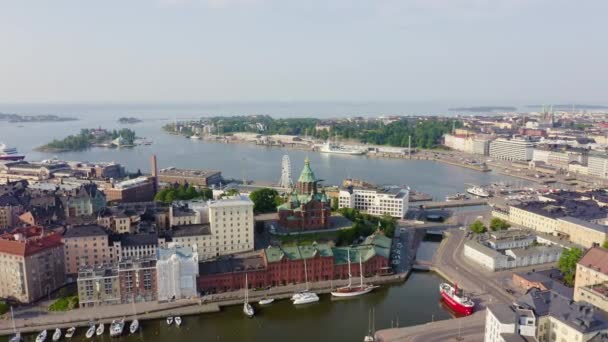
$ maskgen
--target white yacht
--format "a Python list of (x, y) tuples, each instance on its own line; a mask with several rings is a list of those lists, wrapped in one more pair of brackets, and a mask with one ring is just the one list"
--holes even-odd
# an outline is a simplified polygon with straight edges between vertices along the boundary
[(100, 324), (96, 330), (96, 335), (99, 336), (103, 334), (105, 330), (105, 327), (103, 323), (100, 323)]
[(125, 324), (125, 319), (120, 319), (122, 320), (113, 320), (110, 326), (110, 336), (113, 337), (119, 337), (123, 332)]
[(486, 198), (491, 196), (489, 192), (483, 188), (478, 186), (473, 186), (466, 189), (467, 192), (475, 196), (480, 197)]
[(267, 298), (265, 297), (258, 301), (258, 304), (262, 305), (266, 305), (270, 304), (274, 302), (274, 298)]
[(313, 292), (310, 292), (308, 286), (307, 274), (307, 270), (306, 259), (304, 258), (303, 257), (305, 276), (306, 288), (304, 292), (297, 293), (292, 296), (292, 301), (294, 305), (307, 304), (317, 302), (320, 300), (317, 294)]
[(62, 335), (62, 332), (60, 328), (56, 328), (52, 336), (52, 341), (56, 342), (60, 340)]
[(320, 147), (319, 151), (323, 153), (341, 154), (354, 155), (361, 155), (366, 153), (365, 149), (347, 147), (343, 145), (340, 145), (336, 143), (332, 143), (329, 139), (327, 142)]
[(38, 334), (36, 338), (36, 342), (42, 342), (46, 341), (47, 335), (47, 330), (44, 330)]
[(138, 319), (134, 319), (131, 323), (129, 329), (130, 333), (133, 334), (139, 329), (139, 323)]
[(93, 324), (91, 324), (85, 335), (86, 338), (88, 339), (92, 338), (95, 335), (96, 331), (96, 326)]
[(76, 327), (73, 327), (69, 328), (66, 332), (65, 337), (68, 338), (72, 338), (74, 336), (76, 329)]
[(182, 318), (180, 316), (176, 316), (174, 319), (175, 323), (177, 327), (180, 327), (182, 323)]

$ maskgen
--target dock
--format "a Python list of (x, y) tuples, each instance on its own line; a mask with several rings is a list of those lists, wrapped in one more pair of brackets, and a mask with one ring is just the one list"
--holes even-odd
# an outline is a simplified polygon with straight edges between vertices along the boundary
[(487, 205), (489, 201), (488, 199), (467, 199), (465, 200), (443, 201), (433, 201), (424, 203), (419, 205), (424, 209), (432, 209), (453, 208), (461, 207), (474, 206)]

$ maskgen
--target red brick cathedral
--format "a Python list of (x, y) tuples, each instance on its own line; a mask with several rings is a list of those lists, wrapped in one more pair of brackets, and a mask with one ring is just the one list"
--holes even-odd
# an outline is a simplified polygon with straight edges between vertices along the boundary
[(296, 231), (322, 229), (330, 227), (330, 223), (331, 209), (329, 200), (324, 192), (318, 193), (317, 186), (318, 181), (310, 167), (310, 161), (306, 159), (305, 164), (294, 189), (290, 195), (288, 201), (282, 205), (278, 207), (279, 219), (279, 224), (284, 227)]

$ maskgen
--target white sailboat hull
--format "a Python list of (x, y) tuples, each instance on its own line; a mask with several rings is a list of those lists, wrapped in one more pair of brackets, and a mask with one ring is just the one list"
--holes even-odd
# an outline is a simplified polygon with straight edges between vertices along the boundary
[(317, 302), (320, 300), (318, 296), (316, 294), (312, 293), (311, 294), (305, 295), (300, 297), (293, 301), (294, 306), (295, 305), (299, 305), (312, 303)]
[(353, 297), (362, 295), (366, 294), (370, 292), (378, 286), (372, 286), (370, 285), (360, 290), (344, 291), (333, 291), (332, 290), (331, 295), (337, 297)]

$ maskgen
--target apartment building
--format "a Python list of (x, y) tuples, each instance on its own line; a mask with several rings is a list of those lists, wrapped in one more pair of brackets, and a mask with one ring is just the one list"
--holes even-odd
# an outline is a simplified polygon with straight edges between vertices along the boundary
[(109, 234), (104, 227), (97, 225), (84, 225), (69, 228), (62, 237), (62, 241), (64, 245), (64, 253), (66, 273), (71, 276), (76, 275), (82, 267), (87, 267), (92, 268), (103, 265), (110, 265), (116, 261), (118, 257), (108, 239)]
[(387, 215), (398, 218), (404, 218), (408, 210), (409, 198), (409, 189), (397, 187), (371, 188), (358, 188), (350, 187), (345, 189), (341, 189), (339, 193), (339, 208), (352, 208), (360, 210), (369, 214), (378, 216)]
[(484, 342), (500, 342), (532, 340), (542, 342), (603, 341), (608, 331), (608, 320), (591, 305), (585, 302), (576, 302), (553, 291), (543, 291), (536, 289), (531, 289), (528, 293), (518, 299), (512, 304), (499, 304), (489, 305), (486, 314), (486, 321), (484, 335)]
[(577, 264), (575, 281), (574, 296), (574, 300), (581, 301), (585, 301), (595, 306), (604, 311), (608, 311), (608, 250), (600, 247), (595, 247), (588, 250)]
[(199, 265), (198, 254), (195, 248), (170, 246), (167, 248), (159, 248), (157, 254), (156, 270), (157, 278), (158, 301), (169, 301), (169, 300), (190, 298), (197, 295), (197, 278), (199, 274)]
[(597, 201), (589, 199), (576, 200), (566, 199), (561, 199), (555, 200), (551, 199), (547, 201), (530, 202), (525, 204), (510, 206), (508, 219), (510, 223), (541, 232), (556, 235), (568, 237), (571, 242), (578, 244), (584, 247), (589, 248), (602, 243), (608, 238), (608, 227), (600, 223), (605, 223), (607, 212), (604, 205), (599, 205)]
[(29, 303), (46, 296), (60, 287), (65, 283), (65, 270), (63, 250), (63, 245), (61, 241), (61, 236), (53, 232), (45, 232), (42, 227), (34, 227), (17, 228), (0, 236), (0, 264), (2, 268), (0, 275), (0, 298), (13, 298), (23, 303)]
[(588, 169), (587, 171), (589, 175), (605, 179), (608, 178), (608, 155), (605, 153), (591, 153), (588, 158)]
[(81, 268), (78, 273), (77, 285), (79, 300), (79, 304), (81, 308), (108, 305), (121, 304), (118, 268), (114, 265), (104, 265), (102, 266), (86, 266)]
[(498, 160), (517, 161), (528, 161), (532, 159), (533, 155), (534, 144), (530, 141), (522, 139), (510, 139), (498, 138), (490, 143), (489, 148), (489, 153), (490, 157)]
[(139, 259), (125, 259), (118, 264), (118, 273), (121, 303), (142, 302), (157, 301), (157, 281), (156, 256)]
[(254, 225), (253, 202), (244, 196), (238, 196), (238, 197), (210, 202), (208, 208), (209, 225), (211, 233), (215, 238), (216, 255), (231, 254), (253, 250), (254, 246)]
[(141, 259), (153, 256), (157, 254), (157, 250), (164, 247), (166, 242), (165, 237), (160, 237), (156, 234), (122, 234), (118, 235), (111, 235), (110, 240), (112, 244), (116, 261), (121, 261), (125, 259)]

